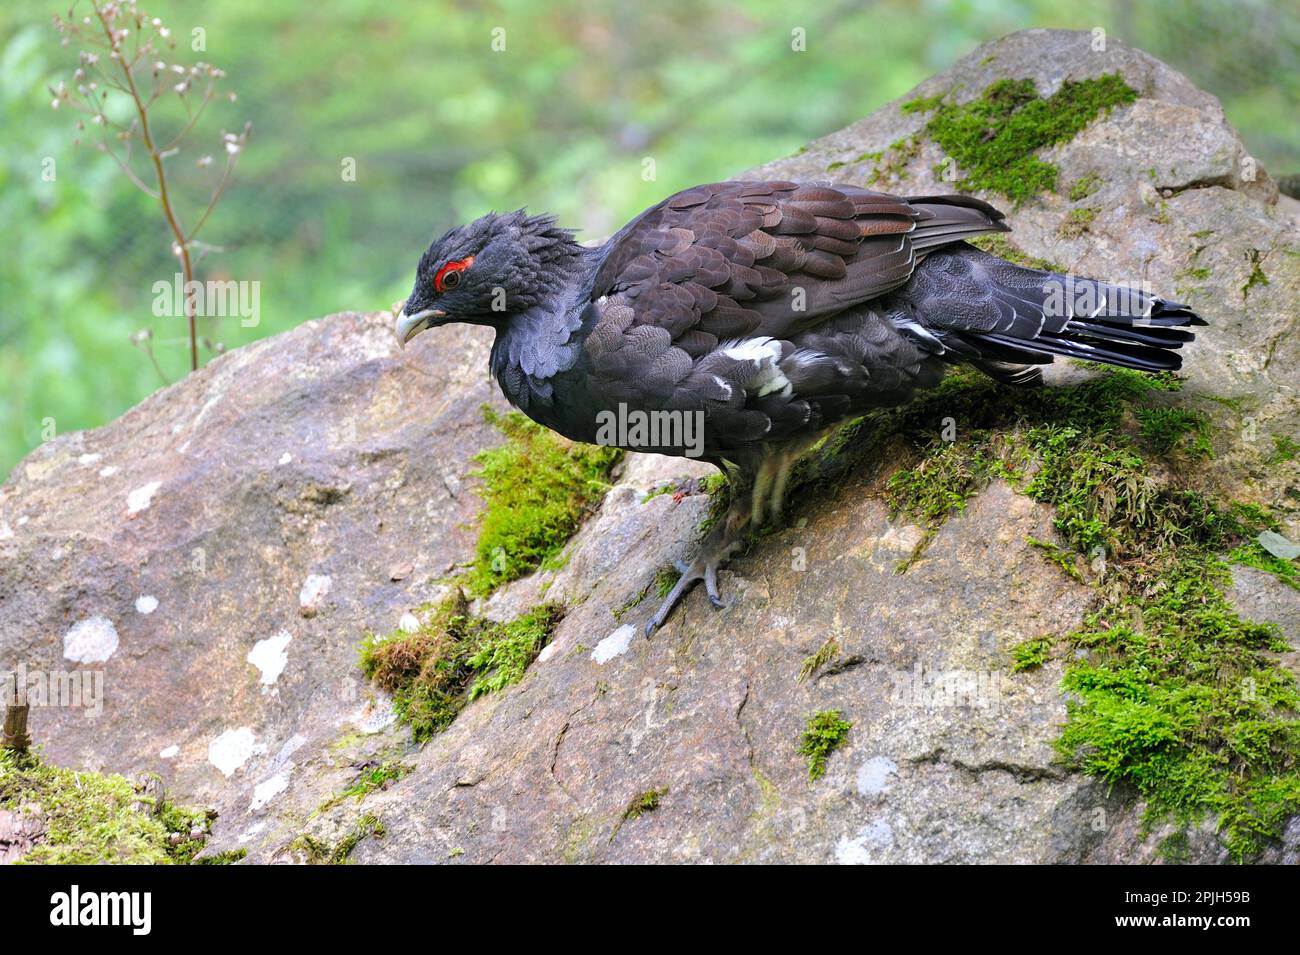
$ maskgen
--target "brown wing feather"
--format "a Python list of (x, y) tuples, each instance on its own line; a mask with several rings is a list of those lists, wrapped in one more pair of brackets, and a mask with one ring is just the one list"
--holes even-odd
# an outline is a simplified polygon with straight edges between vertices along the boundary
[[(844, 308), (882, 296), (908, 281), (921, 253), (979, 233), (1005, 230), (1001, 213), (981, 200), (958, 196), (906, 199), (853, 186), (770, 182), (725, 182), (699, 186), (671, 196), (633, 221), (613, 239), (610, 253), (595, 279), (593, 298), (621, 293), (634, 305), (636, 320), (669, 329), (675, 339), (693, 330), (783, 337), (813, 326)], [(717, 308), (726, 316), (710, 324), (705, 317)]]
[[(851, 186), (770, 182), (715, 182), (672, 195), (631, 222), (611, 240), (609, 253), (594, 279), (592, 298), (598, 317), (585, 347), (589, 369), (605, 395), (643, 407), (705, 407), (712, 432), (732, 443), (792, 433), (857, 406), (870, 391), (893, 394), (921, 373), (922, 354), (864, 305), (905, 284), (926, 252), (977, 233), (1006, 230), (996, 209), (968, 197), (933, 197), (911, 200)], [(721, 348), (739, 339), (775, 340), (766, 345), (794, 384), (816, 394), (808, 400), (750, 381), (765, 362), (735, 357)], [(798, 357), (812, 340), (824, 351), (822, 364)], [(868, 376), (861, 362), (868, 353), (875, 366)], [(839, 377), (840, 393), (820, 384)]]

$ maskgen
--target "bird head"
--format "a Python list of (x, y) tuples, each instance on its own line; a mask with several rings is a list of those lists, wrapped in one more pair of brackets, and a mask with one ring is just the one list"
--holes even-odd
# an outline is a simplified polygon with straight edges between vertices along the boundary
[(402, 345), (427, 328), (454, 322), (500, 326), (512, 315), (532, 306), (561, 280), (567, 257), (581, 253), (569, 230), (557, 228), (552, 217), (533, 217), (520, 210), (506, 214), (491, 213), (464, 226), (454, 228), (432, 243), (419, 262), (413, 289), (396, 321), (396, 334)]

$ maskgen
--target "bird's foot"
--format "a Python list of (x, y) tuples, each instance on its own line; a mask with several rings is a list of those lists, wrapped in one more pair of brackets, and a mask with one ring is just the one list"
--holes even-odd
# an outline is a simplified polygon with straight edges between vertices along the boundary
[(645, 636), (649, 636), (666, 621), (675, 607), (696, 582), (703, 581), (709, 598), (715, 608), (722, 609), (727, 606), (719, 594), (717, 577), (718, 569), (741, 544), (740, 527), (733, 526), (736, 522), (732, 520), (723, 520), (706, 538), (697, 557), (689, 564), (677, 562), (676, 567), (681, 575), (662, 602), (652, 619), (645, 625)]

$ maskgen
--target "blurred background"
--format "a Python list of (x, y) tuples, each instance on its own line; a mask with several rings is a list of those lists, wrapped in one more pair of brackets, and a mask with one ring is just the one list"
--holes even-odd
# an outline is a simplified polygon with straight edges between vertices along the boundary
[[(163, 21), (179, 41), (174, 62), (211, 61), (228, 73), (222, 87), (239, 99), (216, 104), (174, 163), (181, 209), (192, 218), (207, 200), (192, 171), (199, 155), (221, 152), (219, 132), (254, 125), (232, 183), (201, 236), (215, 247), (199, 264), (198, 278), (260, 281), (260, 326), (243, 329), (237, 319), (202, 319), (202, 359), (333, 311), (384, 309), (408, 292), (417, 257), (435, 234), (491, 209), (549, 210), (590, 238), (603, 235), (667, 193), (794, 152), (806, 142), (860, 118), (988, 40), (1025, 27), (1095, 28), (1154, 53), (1218, 96), (1251, 151), (1274, 176), (1300, 172), (1300, 22), (1293, 2), (1257, 0), (940, 0), (863, 2), (619, 0), (604, 5), (512, 0), (469, 5), (430, 0), (154, 0), (140, 6)], [(50, 85), (70, 78), (78, 57), (50, 24), (69, 0), (0, 6), (0, 479), (53, 428), (60, 433), (105, 423), (189, 368), (183, 319), (153, 317), (153, 285), (178, 271), (156, 203), (130, 185), (109, 157), (73, 143), (75, 114), (51, 108)], [(130, 339), (147, 328), (156, 362)], [(795, 27), (806, 32), (806, 52), (790, 51)], [(189, 51), (193, 28), (203, 29), (206, 51)], [(644, 157), (654, 158), (656, 180), (642, 178)]]

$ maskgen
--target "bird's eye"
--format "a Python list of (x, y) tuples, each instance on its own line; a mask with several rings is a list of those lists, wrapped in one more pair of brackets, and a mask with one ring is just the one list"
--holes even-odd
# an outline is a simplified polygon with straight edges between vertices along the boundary
[(438, 292), (443, 292), (456, 287), (460, 281), (460, 273), (472, 265), (474, 258), (471, 256), (461, 260), (447, 262), (436, 273), (434, 281), (435, 287)]

